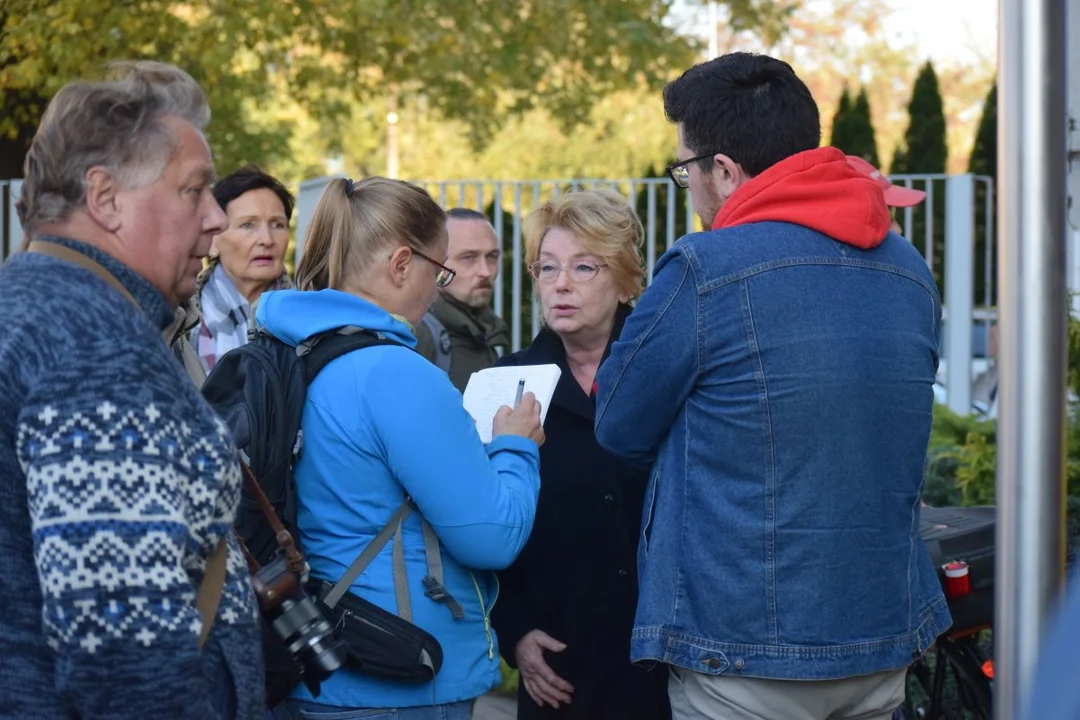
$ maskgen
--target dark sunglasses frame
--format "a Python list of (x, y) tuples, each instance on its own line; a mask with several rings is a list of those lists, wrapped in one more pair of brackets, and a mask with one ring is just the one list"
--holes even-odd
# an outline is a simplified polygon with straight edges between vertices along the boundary
[(436, 287), (440, 289), (444, 289), (452, 282), (456, 275), (456, 271), (448, 267), (415, 249), (409, 248), (414, 254), (434, 265), (447, 274), (441, 277), (447, 278), (440, 283), (440, 278), (437, 274), (436, 283)]

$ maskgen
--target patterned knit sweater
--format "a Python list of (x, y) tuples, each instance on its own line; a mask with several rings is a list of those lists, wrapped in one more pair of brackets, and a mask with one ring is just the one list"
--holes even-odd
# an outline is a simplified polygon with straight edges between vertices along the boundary
[(201, 653), (196, 644), (202, 623), (193, 601), (208, 557), (231, 525), (239, 499), (240, 476), (228, 430), (205, 403), (163, 341), (161, 331), (172, 322), (173, 310), (147, 281), (95, 248), (58, 238), (38, 238), (57, 242), (89, 255), (113, 273), (141, 305), (142, 313), (110, 285), (86, 270), (42, 254), (18, 253), (0, 268), (0, 307), (3, 313), (0, 356), (0, 718), (238, 718), (255, 720), (262, 712), (262, 663), (255, 601), (243, 556), (230, 536), (225, 588), (210, 636)]

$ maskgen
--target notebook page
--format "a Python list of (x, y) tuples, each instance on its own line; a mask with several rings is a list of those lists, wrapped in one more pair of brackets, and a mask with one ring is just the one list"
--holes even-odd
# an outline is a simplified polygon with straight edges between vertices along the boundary
[(489, 368), (472, 374), (463, 396), (464, 407), (473, 418), (482, 441), (486, 443), (492, 440), (492, 421), (498, 408), (505, 405), (513, 408), (520, 380), (525, 380), (524, 392), (532, 392), (541, 404), (541, 424), (545, 419), (552, 396), (561, 374), (560, 368), (554, 364), (497, 367)]

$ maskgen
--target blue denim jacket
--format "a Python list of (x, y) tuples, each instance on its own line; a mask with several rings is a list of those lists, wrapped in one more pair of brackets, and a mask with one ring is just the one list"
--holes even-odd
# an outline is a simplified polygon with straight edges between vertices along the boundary
[(755, 222), (684, 237), (657, 262), (654, 278), (598, 374), (597, 436), (602, 445), (617, 455), (652, 467), (639, 546), (640, 597), (630, 652), (634, 660), (658, 660), (703, 673), (801, 680), (832, 679), (905, 667), (952, 623), (935, 572), (918, 532), (924, 461), (930, 434), (941, 310), (935, 282), (917, 251), (900, 236), (880, 230), (870, 250), (844, 244), (810, 228), (786, 222)]

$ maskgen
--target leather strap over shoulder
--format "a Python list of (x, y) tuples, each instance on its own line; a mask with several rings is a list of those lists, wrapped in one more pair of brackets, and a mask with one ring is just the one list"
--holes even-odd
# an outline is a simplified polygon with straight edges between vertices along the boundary
[(90, 271), (109, 284), (137, 308), (141, 309), (139, 304), (123, 284), (105, 268), (91, 258), (79, 252), (62, 245), (52, 242), (33, 240), (28, 244), (27, 251), (45, 255), (65, 261)]
[[(198, 648), (202, 648), (208, 637), (219, 608), (226, 574), (227, 558), (227, 537), (222, 537), (207, 561), (204, 577), (198, 588), (196, 596), (196, 607), (202, 619), (202, 627), (198, 641)], [(137, 308), (141, 309), (139, 303), (115, 276), (93, 259), (77, 251), (56, 243), (33, 240), (29, 243), (27, 250), (59, 259), (90, 271), (110, 285)]]

